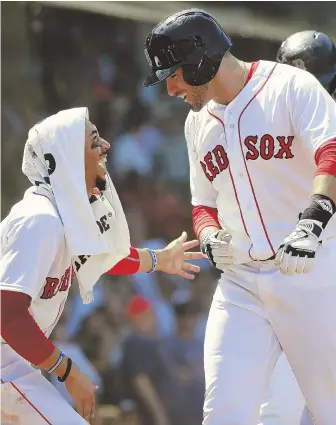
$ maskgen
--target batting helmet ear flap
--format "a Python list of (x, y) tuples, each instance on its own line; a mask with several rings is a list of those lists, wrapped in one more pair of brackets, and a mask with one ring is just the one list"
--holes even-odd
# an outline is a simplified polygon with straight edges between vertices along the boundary
[(197, 65), (183, 65), (182, 68), (184, 81), (188, 84), (194, 86), (200, 86), (206, 84), (214, 78), (217, 73), (223, 56), (219, 54), (217, 61), (215, 57), (210, 58), (208, 55), (204, 54), (199, 64)]

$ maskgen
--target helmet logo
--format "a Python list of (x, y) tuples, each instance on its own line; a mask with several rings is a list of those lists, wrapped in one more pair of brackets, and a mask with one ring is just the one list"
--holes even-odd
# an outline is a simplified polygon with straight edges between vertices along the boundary
[(162, 65), (161, 61), (160, 60), (156, 55), (154, 58), (155, 63), (157, 67), (161, 67)]

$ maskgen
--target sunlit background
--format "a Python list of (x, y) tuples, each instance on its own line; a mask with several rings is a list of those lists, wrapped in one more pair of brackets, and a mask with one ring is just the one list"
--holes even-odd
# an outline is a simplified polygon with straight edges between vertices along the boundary
[[(112, 144), (107, 165), (120, 195), (129, 224), (133, 246), (161, 247), (185, 229), (192, 235), (187, 153), (183, 133), (183, 125), (188, 109), (180, 100), (171, 98), (166, 93), (164, 84), (144, 89), (141, 83), (149, 69), (143, 53), (144, 39), (153, 25), (169, 14), (190, 7), (204, 8), (218, 19), (233, 40), (232, 53), (246, 61), (262, 59), (274, 60), (281, 41), (294, 32), (309, 29), (325, 32), (336, 41), (336, 2), (101, 2), (1, 2), (2, 52), (1, 149), (1, 210), (2, 219), (20, 198), (30, 182), (20, 173), (23, 148), (29, 128), (43, 118), (59, 110), (79, 106), (88, 106), (92, 122), (96, 124), (101, 135)], [(81, 366), (100, 387), (95, 425), (121, 424), (134, 425), (200, 425), (204, 387), (202, 359), (202, 348), (206, 318), (217, 275), (204, 261), (200, 275), (193, 284), (159, 274), (124, 277), (103, 277), (96, 287), (94, 305), (83, 306), (74, 285), (61, 321), (53, 334), (53, 340)], [(149, 377), (168, 420), (154, 417), (132, 385), (134, 377), (141, 372)], [(156, 336), (148, 348), (138, 347), (136, 337), (146, 324), (156, 330)]]

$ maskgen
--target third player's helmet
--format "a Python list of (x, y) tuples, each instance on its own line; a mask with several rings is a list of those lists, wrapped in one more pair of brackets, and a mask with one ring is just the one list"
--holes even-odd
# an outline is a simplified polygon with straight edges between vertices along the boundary
[(144, 83), (145, 86), (151, 86), (164, 80), (171, 75), (180, 67), (182, 68), (184, 81), (188, 84), (194, 86), (204, 85), (213, 79), (219, 68), (223, 56), (230, 48), (232, 44), (230, 39), (218, 23), (211, 15), (204, 11), (199, 9), (191, 9), (182, 11), (170, 16), (155, 26), (146, 38), (145, 45), (145, 53), (151, 69), (151, 73), (147, 77)]
[(277, 60), (278, 62), (292, 65), (296, 59), (301, 59), (304, 63), (306, 69), (318, 79), (323, 86), (328, 86), (336, 76), (336, 51), (335, 46), (330, 38), (326, 34), (315, 31), (303, 31), (294, 34), (287, 38), (281, 45), (277, 54)]

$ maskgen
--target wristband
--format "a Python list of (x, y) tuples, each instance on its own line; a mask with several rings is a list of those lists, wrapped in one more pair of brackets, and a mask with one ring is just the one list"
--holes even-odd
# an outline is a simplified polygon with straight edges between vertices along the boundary
[(46, 372), (51, 373), (56, 370), (56, 369), (60, 364), (64, 358), (65, 356), (63, 352), (61, 352), (59, 356), (59, 357), (54, 365)]
[(147, 250), (151, 256), (152, 262), (152, 264), (151, 269), (146, 273), (151, 273), (155, 271), (157, 267), (158, 262), (156, 252), (152, 250), (147, 248)]
[(70, 373), (72, 365), (72, 361), (71, 358), (68, 358), (68, 361), (65, 373), (64, 373), (63, 377), (59, 377), (56, 379), (60, 382), (64, 382), (66, 380)]
[(323, 229), (324, 229), (333, 215), (336, 211), (336, 207), (334, 203), (331, 199), (324, 195), (314, 194), (311, 198), (311, 203), (309, 207), (303, 211), (299, 219), (302, 220), (306, 219), (315, 220), (321, 223)]

